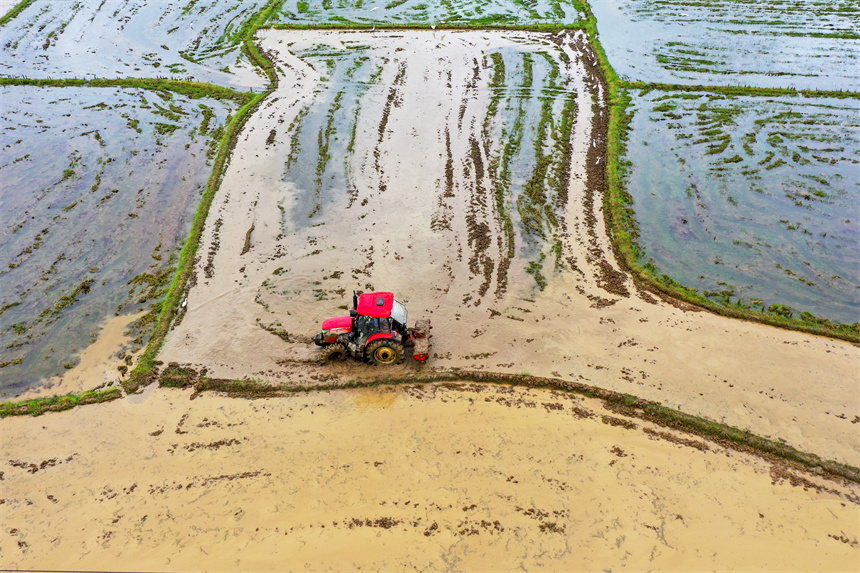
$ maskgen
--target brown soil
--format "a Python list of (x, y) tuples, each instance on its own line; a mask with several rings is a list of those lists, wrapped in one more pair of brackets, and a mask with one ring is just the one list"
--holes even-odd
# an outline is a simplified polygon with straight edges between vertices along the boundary
[(316, 393), (269, 399), (241, 400), (206, 394), (190, 401), (191, 391), (151, 387), (142, 396), (45, 416), (3, 420), (4, 434), (17, 436), (0, 448), (3, 517), (0, 545), (3, 569), (98, 570), (385, 570), (597, 570), (850, 570), (858, 563), (857, 487), (846, 487), (750, 455), (724, 449), (645, 422), (632, 424), (602, 407), (600, 401), (546, 390), (451, 383), (447, 384)]

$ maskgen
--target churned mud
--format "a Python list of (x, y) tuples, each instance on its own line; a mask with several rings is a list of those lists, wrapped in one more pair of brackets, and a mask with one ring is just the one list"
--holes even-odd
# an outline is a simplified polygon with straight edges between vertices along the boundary
[[(160, 359), (206, 369), (209, 375), (305, 385), (377, 373), (360, 364), (319, 369), (310, 339), (324, 318), (345, 313), (351, 290), (392, 289), (409, 309), (411, 319), (432, 318), (435, 348), (426, 370), (457, 368), (559, 377), (636, 395), (785, 441), (800, 449), (856, 465), (860, 460), (858, 433), (857, 348), (849, 344), (710, 315), (641, 291), (615, 262), (602, 214), (602, 169), (606, 123), (605, 94), (584, 36), (489, 32), (370, 32), (268, 31), (260, 41), (282, 75), (278, 88), (245, 125), (208, 221), (184, 315), (167, 340)], [(394, 373), (423, 368), (409, 362)]]
[(0, 541), (3, 568), (83, 570), (515, 570), (617, 570), (850, 570), (858, 560), (857, 518), (859, 489), (830, 482), (643, 422), (619, 418), (595, 400), (537, 390), (465, 384), (325, 392), (273, 399), (239, 400), (206, 394), (189, 401), (191, 391), (155, 388), (124, 400), (45, 416), (3, 420), (4, 431), (20, 438), (1, 445), (3, 526)]

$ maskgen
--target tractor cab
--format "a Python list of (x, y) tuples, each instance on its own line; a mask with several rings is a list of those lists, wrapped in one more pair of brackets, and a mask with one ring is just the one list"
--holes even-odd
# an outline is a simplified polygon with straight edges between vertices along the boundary
[(357, 344), (364, 346), (375, 338), (390, 337), (400, 341), (406, 335), (407, 311), (402, 304), (394, 299), (393, 293), (385, 292), (364, 293), (359, 297), (354, 297), (354, 309), (350, 313), (352, 319), (352, 330)]
[[(428, 333), (407, 328), (408, 313), (404, 305), (396, 300), (392, 292), (372, 292), (359, 295), (353, 292), (353, 307), (347, 316), (332, 318), (322, 322), (322, 332), (314, 336), (314, 342), (323, 348), (323, 359), (344, 359), (348, 354), (358, 358), (366, 359), (375, 364), (392, 364), (402, 362), (405, 354), (404, 347), (414, 347), (414, 338), (430, 338)], [(420, 361), (426, 360), (428, 353), (413, 353), (413, 357)]]

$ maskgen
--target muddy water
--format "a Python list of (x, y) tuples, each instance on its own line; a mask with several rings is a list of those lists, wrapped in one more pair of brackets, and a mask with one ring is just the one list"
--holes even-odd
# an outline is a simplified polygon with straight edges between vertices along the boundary
[[(408, 307), (411, 320), (431, 318), (435, 345), (429, 364), (408, 363), (391, 371), (396, 374), (455, 368), (554, 376), (634, 394), (787, 441), (796, 447), (850, 463), (860, 462), (860, 448), (853, 414), (860, 406), (856, 391), (857, 349), (850, 345), (677, 308), (642, 292), (616, 266), (604, 228), (601, 201), (588, 182), (602, 158), (589, 152), (598, 146), (606, 116), (599, 83), (591, 73), (592, 56), (575, 35), (555, 44), (549, 35), (472, 32), (269, 32), (261, 40), (282, 73), (278, 91), (258, 109), (240, 136), (203, 235), (196, 277), (182, 321), (168, 336), (160, 358), (207, 368), (211, 376), (310, 385), (386, 373), (355, 363), (324, 369), (314, 366), (315, 348), (309, 341), (323, 319), (344, 314), (351, 290), (392, 289)], [(538, 162), (535, 143), (543, 102), (557, 106)], [(565, 148), (556, 137), (571, 101), (575, 106)], [(546, 213), (531, 182), (537, 180), (556, 218), (537, 216)], [(516, 128), (520, 115), (530, 115), (531, 130)], [(526, 87), (527, 54), (532, 59), (531, 88)], [(549, 87), (553, 60), (558, 66), (555, 89)], [(498, 86), (499, 57), (504, 65), (504, 89)], [(547, 165), (547, 178), (534, 177), (540, 164)], [(303, 173), (292, 156), (305, 156)], [(512, 220), (510, 236), (504, 221), (505, 212)], [(535, 268), (547, 283), (541, 291)]]
[(860, 176), (860, 104), (853, 100), (817, 98), (734, 97), (654, 92), (636, 98), (628, 154), (633, 163), (627, 185), (633, 197), (644, 251), (659, 269), (685, 285), (713, 293), (718, 300), (760, 301), (765, 308), (776, 302), (846, 323), (860, 322), (860, 203), (858, 199)]
[(271, 22), (287, 24), (297, 22), (303, 24), (317, 24), (349, 22), (367, 24), (387, 24), (408, 23), (443, 24), (476, 23), (518, 25), (523, 26), (546, 23), (570, 25), (582, 21), (585, 14), (579, 1), (537, 0), (531, 2), (511, 0), (481, 0), (477, 2), (460, 0), (429, 3), (418, 0), (399, 0), (392, 2), (382, 2), (359, 0), (342, 0), (336, 3), (319, 0), (302, 1), (298, 0), (286, 0), (279, 11), (273, 14)]
[(127, 369), (135, 357), (139, 346), (133, 343), (134, 334), (129, 329), (135, 322), (146, 315), (142, 312), (137, 314), (114, 316), (106, 319), (93, 334), (94, 341), (81, 351), (73, 368), (66, 370), (61, 374), (44, 381), (14, 399), (20, 401), (68, 394), (120, 385), (125, 375), (119, 368), (123, 365)]
[(724, 0), (704, 3), (693, 3), (682, 0), (659, 2), (648, 0), (593, 0), (589, 3), (597, 19), (601, 42), (615, 71), (624, 79), (652, 82), (712, 85), (748, 85), (760, 87), (789, 87), (801, 89), (860, 90), (860, 29), (856, 15), (856, 5), (849, 0), (800, 2), (789, 0), (770, 2)]
[(3, 110), (0, 119), (0, 331), (0, 394), (11, 397), (77, 365), (79, 353), (98, 338), (101, 325), (110, 316), (148, 311), (162, 297), (209, 173), (213, 135), (225, 122), (229, 106), (214, 100), (189, 98), (139, 90), (9, 87), (2, 89)]
[(645, 423), (622, 421), (593, 400), (512, 388), (450, 385), (393, 390), (345, 391), (261, 400), (245, 400), (203, 395), (190, 402), (188, 392), (152, 388), (135, 398), (42, 417), (3, 420), (4, 431), (22, 439), (2, 443), (4, 522), (0, 537), (4, 568), (86, 570), (340, 570), (512, 570), (516, 568), (558, 570), (628, 569), (689, 570), (850, 570), (857, 562), (857, 488), (840, 486)]
[(0, 74), (13, 77), (46, 78), (118, 78), (164, 77), (172, 79), (189, 79), (241, 88), (264, 88), (268, 80), (250, 64), (242, 52), (237, 36), (243, 23), (249, 19), (266, 3), (262, 0), (247, 0), (226, 3), (215, 0), (188, 2), (147, 2), (143, 0), (108, 0), (101, 2), (82, 2), (38, 0), (0, 29), (0, 45), (4, 46), (4, 58), (0, 65)]

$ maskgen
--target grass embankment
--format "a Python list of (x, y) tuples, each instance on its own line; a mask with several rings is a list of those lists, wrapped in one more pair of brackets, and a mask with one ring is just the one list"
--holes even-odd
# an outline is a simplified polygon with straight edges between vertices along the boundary
[(5, 14), (0, 17), (0, 27), (1, 27), (13, 19), (35, 2), (35, 0), (21, 0), (20, 2)]
[(612, 67), (598, 37), (597, 21), (590, 8), (586, 6), (587, 21), (585, 27), (607, 84), (610, 115), (608, 132), (606, 174), (608, 191), (604, 198), (604, 207), (609, 234), (619, 262), (626, 267), (640, 287), (656, 291), (723, 316), (762, 323), (777, 327), (840, 339), (860, 344), (860, 323), (840, 324), (805, 313), (796, 318), (791, 308), (784, 305), (774, 304), (765, 311), (755, 310), (743, 304), (719, 304), (695, 290), (682, 285), (667, 275), (658, 273), (654, 267), (642, 264), (643, 253), (638, 241), (638, 231), (632, 197), (626, 189), (626, 177), (630, 162), (625, 158), (630, 122), (633, 116), (628, 110), (631, 100), (629, 89), (654, 89), (670, 91), (713, 92), (734, 95), (800, 95), (809, 97), (860, 98), (857, 92), (803, 90), (733, 86), (724, 87), (664, 84), (622, 81)]
[(40, 415), (46, 412), (56, 412), (70, 409), (80, 405), (99, 403), (114, 400), (123, 396), (120, 388), (115, 387), (104, 390), (97, 390), (89, 391), (78, 394), (70, 394), (11, 403), (0, 403), (0, 418), (19, 415)]
[(516, 31), (524, 31), (554, 33), (559, 33), (567, 29), (580, 29), (586, 22), (579, 22), (566, 25), (549, 23), (518, 24), (467, 22), (429, 23), (375, 23), (352, 22), (344, 22), (331, 22), (315, 24), (304, 24), (300, 23), (290, 24), (280, 23), (267, 25), (266, 28), (281, 30), (332, 30), (355, 31), (370, 31), (425, 30), (443, 30), (447, 31), (466, 30)]
[(821, 98), (856, 99), (860, 99), (860, 92), (837, 90), (819, 90), (767, 87), (741, 86), (719, 86), (672, 84), (636, 81), (620, 81), (620, 85), (625, 88), (646, 90), (669, 91), (698, 92), (716, 93), (725, 95), (766, 96), (797, 96)]
[(169, 288), (153, 333), (136, 367), (122, 384), (126, 392), (134, 392), (154, 379), (156, 359), (172, 322), (179, 312), (181, 301), (193, 271), (195, 257), (208, 213), (226, 170), (237, 136), (247, 120), (263, 99), (276, 89), (278, 80), (273, 64), (258, 48), (253, 41), (254, 35), (284, 0), (270, 0), (260, 11), (242, 25), (241, 29), (242, 49), (252, 63), (264, 71), (270, 82), (266, 91), (258, 94), (245, 94), (249, 97), (230, 122), (224, 132), (209, 180), (192, 224), (191, 230), (181, 252), (177, 271)]
[(252, 94), (217, 85), (197, 81), (144, 78), (135, 78), (115, 79), (99, 78), (90, 80), (77, 78), (61, 79), (55, 79), (13, 78), (5, 77), (0, 79), (0, 86), (74, 87), (95, 88), (111, 87), (128, 88), (139, 88), (154, 91), (170, 91), (196, 99), (207, 97), (215, 99), (245, 102), (252, 97)]
[(768, 439), (745, 430), (698, 416), (691, 415), (642, 398), (576, 382), (553, 378), (536, 377), (531, 375), (468, 371), (450, 371), (431, 375), (392, 377), (379, 377), (308, 386), (288, 385), (274, 385), (254, 380), (241, 380), (208, 378), (191, 368), (170, 364), (159, 376), (160, 386), (174, 388), (193, 387), (196, 392), (214, 391), (241, 398), (263, 398), (305, 393), (348, 389), (437, 383), (472, 382), (551, 390), (581, 395), (602, 400), (608, 409), (623, 416), (648, 421), (661, 426), (700, 436), (726, 447), (797, 464), (807, 470), (860, 484), (860, 468), (830, 460), (824, 460), (817, 455), (801, 451), (781, 441)]

